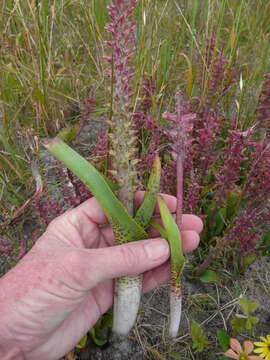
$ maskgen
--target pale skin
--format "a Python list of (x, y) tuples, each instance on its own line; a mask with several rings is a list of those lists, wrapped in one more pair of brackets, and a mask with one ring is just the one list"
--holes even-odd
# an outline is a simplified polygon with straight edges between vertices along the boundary
[[(69, 211), (54, 220), (25, 257), (10, 271), (0, 279), (0, 358), (7, 360), (14, 359), (18, 360), (23, 359), (55, 360), (60, 358), (74, 347), (85, 334), (112, 305), (113, 301), (113, 279), (127, 275), (144, 274), (143, 285), (143, 292), (148, 291), (167, 281), (169, 277), (169, 247), (165, 240), (157, 237), (158, 235), (154, 230), (150, 230), (150, 239), (119, 246), (114, 246), (114, 236), (105, 216), (96, 199), (91, 198), (76, 208)], [(185, 253), (191, 252), (198, 246), (200, 233), (203, 227), (201, 220), (193, 215), (183, 215), (182, 231), (183, 249)], [(174, 196), (162, 195), (171, 212), (176, 212), (176, 200)], [(134, 199), (135, 207), (143, 201), (144, 192), (137, 192)]]

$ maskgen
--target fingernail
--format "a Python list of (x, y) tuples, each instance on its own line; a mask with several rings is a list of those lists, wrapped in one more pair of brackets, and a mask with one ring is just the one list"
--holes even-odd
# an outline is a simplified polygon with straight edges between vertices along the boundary
[(145, 246), (144, 244), (145, 250), (147, 255), (150, 260), (158, 260), (159, 258), (163, 258), (169, 255), (169, 251), (170, 252), (168, 243), (163, 239), (157, 239), (155, 240), (150, 240)]

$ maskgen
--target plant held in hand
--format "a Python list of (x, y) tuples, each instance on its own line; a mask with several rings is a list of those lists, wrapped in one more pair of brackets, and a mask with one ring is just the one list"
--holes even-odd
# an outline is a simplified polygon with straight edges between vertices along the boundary
[(188, 142), (188, 133), (192, 128), (192, 120), (195, 118), (191, 115), (187, 116), (182, 116), (181, 109), (181, 100), (180, 91), (178, 88), (176, 95), (176, 114), (169, 113), (165, 113), (164, 116), (168, 120), (173, 122), (176, 128), (176, 132), (172, 129), (170, 136), (172, 138), (172, 142), (171, 146), (173, 151), (173, 156), (176, 160), (176, 168), (177, 172), (176, 185), (177, 197), (176, 224), (164, 203), (159, 197), (158, 202), (162, 219), (165, 229), (160, 229), (162, 236), (166, 238), (169, 242), (171, 250), (171, 280), (170, 303), (170, 315), (169, 336), (173, 338), (177, 336), (181, 318), (182, 301), (181, 280), (181, 275), (183, 271), (185, 260), (182, 251), (182, 245), (180, 229), (182, 222), (183, 192), (184, 186), (183, 182), (184, 176), (185, 147)]
[[(112, 228), (115, 236), (116, 243), (126, 243), (147, 238), (148, 236), (146, 231), (154, 210), (157, 192), (159, 191), (160, 175), (161, 170), (160, 165), (160, 159), (156, 157), (143, 202), (136, 214), (135, 218), (132, 218), (123, 205), (117, 198), (104, 178), (91, 164), (66, 144), (59, 138), (52, 139), (43, 143), (49, 151), (88, 186), (92, 193), (97, 199), (105, 213)], [(115, 285), (120, 296), (116, 296), (115, 303), (116, 312), (114, 323), (114, 331), (120, 335), (127, 335), (131, 329), (135, 322), (141, 295), (141, 276), (130, 281), (126, 278)]]

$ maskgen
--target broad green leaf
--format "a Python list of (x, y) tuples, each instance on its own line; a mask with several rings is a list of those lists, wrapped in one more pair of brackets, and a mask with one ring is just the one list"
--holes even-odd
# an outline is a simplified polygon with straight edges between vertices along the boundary
[(245, 329), (246, 323), (246, 319), (235, 316), (232, 320), (231, 322), (232, 330), (233, 334), (242, 334)]
[(226, 332), (222, 330), (218, 330), (217, 337), (222, 350), (223, 352), (224, 350), (224, 352), (228, 350), (230, 343), (230, 338)]
[(243, 312), (246, 316), (248, 316), (257, 310), (258, 306), (259, 306), (258, 304), (247, 299), (247, 298), (244, 294), (239, 301), (239, 305), (241, 308)]
[(196, 349), (200, 352), (202, 352), (208, 346), (208, 342), (206, 337), (203, 331), (198, 323), (194, 320), (192, 322), (191, 331), (191, 335), (193, 343), (192, 349)]
[(220, 284), (221, 281), (219, 277), (216, 272), (207, 269), (207, 270), (204, 271), (200, 277), (200, 280), (204, 283), (213, 283)]
[(256, 325), (259, 321), (259, 319), (257, 317), (253, 316), (250, 315), (247, 319), (246, 322), (246, 329), (248, 330), (252, 330), (254, 325)]
[(111, 190), (104, 178), (91, 164), (65, 143), (60, 138), (54, 138), (56, 139), (44, 141), (44, 146), (59, 160), (77, 176), (87, 186), (98, 201), (107, 217), (113, 230), (117, 243), (123, 243), (130, 242), (147, 238), (147, 234), (143, 228), (129, 215), (124, 207)]
[(254, 302), (248, 300), (246, 296), (244, 294), (240, 299), (238, 303), (244, 315), (236, 315), (232, 321), (231, 320), (232, 328), (234, 333), (241, 333), (245, 330), (252, 332), (254, 325), (258, 323), (259, 319), (256, 317), (252, 315), (257, 309), (258, 308), (258, 304)]
[(161, 165), (159, 157), (157, 156), (154, 161), (153, 167), (150, 176), (145, 194), (144, 199), (142, 204), (136, 213), (135, 217), (135, 221), (141, 225), (145, 229), (147, 229), (155, 207), (157, 194), (159, 191), (160, 183), (161, 169)]
[(162, 237), (168, 241), (168, 235), (166, 231), (159, 223), (154, 220), (151, 220), (150, 223), (150, 225), (154, 227), (160, 234)]
[(182, 245), (181, 235), (177, 225), (174, 220), (173, 217), (162, 198), (158, 195), (158, 203), (160, 211), (162, 221), (167, 234), (167, 239), (165, 239), (169, 242), (171, 253), (171, 259), (170, 257), (171, 265), (171, 272), (175, 274), (176, 278), (176, 286), (180, 281), (180, 277), (182, 273), (184, 267), (185, 261), (185, 257), (183, 256)]

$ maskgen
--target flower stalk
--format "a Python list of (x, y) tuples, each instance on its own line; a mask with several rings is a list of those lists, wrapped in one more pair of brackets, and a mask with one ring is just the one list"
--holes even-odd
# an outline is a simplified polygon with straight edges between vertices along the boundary
[[(162, 116), (168, 120), (174, 123), (176, 130), (171, 130), (170, 133), (172, 140), (172, 155), (176, 162), (176, 168), (177, 174), (176, 183), (177, 199), (176, 218), (176, 222), (178, 229), (178, 234), (175, 228), (175, 239), (174, 239), (182, 249), (180, 228), (182, 224), (183, 193), (184, 189), (184, 164), (186, 143), (188, 143), (188, 133), (193, 129), (192, 121), (194, 117), (190, 115), (186, 116), (182, 116), (182, 110), (180, 89), (178, 87), (176, 94), (176, 114), (166, 113)], [(183, 263), (179, 266), (177, 259), (173, 260), (173, 254), (171, 250), (171, 280), (170, 303), (170, 315), (169, 336), (173, 338), (177, 336), (181, 318), (182, 304), (182, 300), (181, 281), (180, 276), (183, 270), (184, 262), (183, 254), (179, 254), (175, 248), (174, 252), (182, 259)], [(180, 267), (181, 268), (180, 274), (179, 272)]]
[(174, 339), (177, 335), (181, 318), (182, 303), (181, 282), (181, 275), (184, 269), (185, 259), (183, 255), (182, 249), (182, 245), (181, 234), (178, 227), (165, 203), (160, 196), (158, 198), (158, 203), (160, 211), (162, 222), (164, 226), (164, 229), (154, 222), (152, 224), (161, 234), (169, 243), (171, 252), (171, 256), (170, 260), (171, 266), (170, 293), (170, 311), (169, 332), (169, 336)]
[[(177, 89), (176, 98), (177, 124), (178, 125), (177, 134), (176, 152), (177, 184), (177, 198), (176, 219), (176, 223), (180, 233), (180, 228), (182, 224), (182, 218), (183, 196), (184, 162), (185, 153), (184, 150), (184, 131), (182, 119), (181, 108), (181, 103), (180, 92), (179, 88)], [(177, 335), (180, 324), (181, 319), (182, 305), (182, 298), (181, 281), (177, 282), (172, 276), (170, 298), (170, 318), (169, 333), (170, 337), (175, 338)]]
[[(112, 55), (106, 58), (111, 66), (111, 114), (110, 118), (107, 122), (108, 130), (108, 141), (107, 145), (110, 149), (111, 165), (111, 173), (117, 180), (119, 186), (118, 197), (130, 216), (133, 217), (133, 200), (136, 183), (136, 144), (137, 140), (132, 125), (132, 119), (130, 111), (130, 99), (132, 95), (130, 83), (132, 80), (132, 74), (130, 64), (130, 60), (135, 49), (133, 42), (132, 35), (134, 28), (134, 24), (130, 19), (131, 14), (136, 1), (116, 0), (109, 7), (109, 12), (112, 22), (107, 25), (106, 29), (111, 35), (111, 40), (106, 43)], [(128, 276), (116, 280), (114, 302), (114, 315), (113, 332), (119, 335), (126, 336), (129, 332), (135, 323), (140, 301), (142, 285), (142, 276), (132, 277)], [(116, 240), (119, 244), (127, 242), (127, 239), (119, 236)]]

